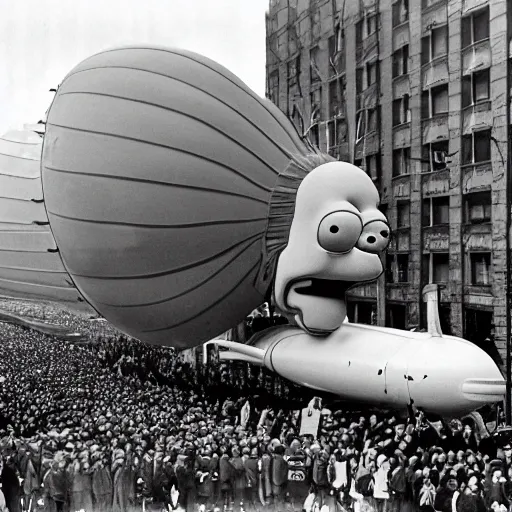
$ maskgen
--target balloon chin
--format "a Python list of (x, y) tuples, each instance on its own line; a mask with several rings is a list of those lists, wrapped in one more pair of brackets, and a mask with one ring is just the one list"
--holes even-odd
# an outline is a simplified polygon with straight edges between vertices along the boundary
[(289, 305), (300, 312), (295, 317), (297, 324), (307, 332), (313, 335), (325, 336), (337, 330), (343, 323), (346, 317), (347, 309), (345, 300), (330, 298), (294, 295), (290, 294), (289, 299)]

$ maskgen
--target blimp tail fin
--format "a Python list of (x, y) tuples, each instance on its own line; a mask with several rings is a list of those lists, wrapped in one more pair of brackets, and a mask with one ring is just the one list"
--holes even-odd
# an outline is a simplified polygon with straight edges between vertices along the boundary
[(0, 138), (0, 296), (18, 299), (40, 299), (61, 304), (78, 311), (91, 310), (85, 303), (79, 292), (75, 287), (63, 265), (55, 240), (50, 229), (43, 196), (40, 165), (42, 146), (42, 139), (36, 132), (26, 131), (9, 132)]

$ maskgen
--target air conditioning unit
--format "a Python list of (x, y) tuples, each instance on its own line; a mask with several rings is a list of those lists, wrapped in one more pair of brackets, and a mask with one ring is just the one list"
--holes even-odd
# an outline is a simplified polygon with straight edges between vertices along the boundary
[(433, 152), (434, 162), (437, 164), (445, 164), (446, 162), (446, 152), (444, 151), (435, 151)]

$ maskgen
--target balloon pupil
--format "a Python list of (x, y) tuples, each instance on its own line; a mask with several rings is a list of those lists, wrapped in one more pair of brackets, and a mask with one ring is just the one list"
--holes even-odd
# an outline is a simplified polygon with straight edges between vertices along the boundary
[(339, 231), (339, 227), (335, 225), (334, 225), (330, 227), (330, 232), (334, 234), (338, 232)]

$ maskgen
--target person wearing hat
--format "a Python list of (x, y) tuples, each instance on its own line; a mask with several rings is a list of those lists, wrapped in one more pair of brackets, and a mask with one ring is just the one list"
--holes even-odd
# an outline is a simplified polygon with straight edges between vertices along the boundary
[(92, 487), (94, 506), (94, 512), (108, 511), (112, 505), (113, 484), (111, 475), (109, 469), (106, 465), (99, 451), (99, 447), (91, 448), (91, 460), (94, 461), (92, 467)]
[(273, 499), (274, 509), (280, 511), (284, 510), (288, 479), (288, 465), (285, 459), (284, 460), (285, 449), (283, 445), (280, 444), (275, 446), (272, 454), (271, 471), (272, 497)]
[(301, 443), (298, 439), (294, 438), (291, 442), (288, 450), (288, 454), (286, 458), (288, 466), (288, 491), (293, 509), (299, 512), (301, 511), (305, 500), (309, 492), (309, 484), (306, 466), (306, 454), (302, 448)]
[(254, 445), (250, 450), (249, 457), (244, 460), (244, 465), (246, 481), (247, 483), (245, 491), (244, 502), (246, 506), (245, 510), (249, 512), (259, 512), (261, 507), (260, 508), (259, 494), (260, 472), (261, 463), (258, 457), (258, 448)]
[(193, 450), (186, 448), (178, 458), (178, 462), (176, 468), (176, 476), (179, 494), (179, 506), (187, 512), (194, 512), (194, 509), (196, 497), (196, 489), (195, 480), (196, 476), (195, 465), (195, 458)]
[(232, 479), (233, 489), (233, 496), (234, 504), (233, 508), (234, 512), (239, 512), (243, 507), (243, 502), (246, 485), (246, 477), (243, 458), (242, 460), (239, 448), (235, 446), (232, 450), (232, 456), (230, 459)]
[(92, 481), (89, 469), (88, 454), (86, 453), (87, 457), (82, 456), (75, 460), (68, 470), (69, 486), (70, 510), (74, 511), (83, 510), (86, 512), (93, 512)]

